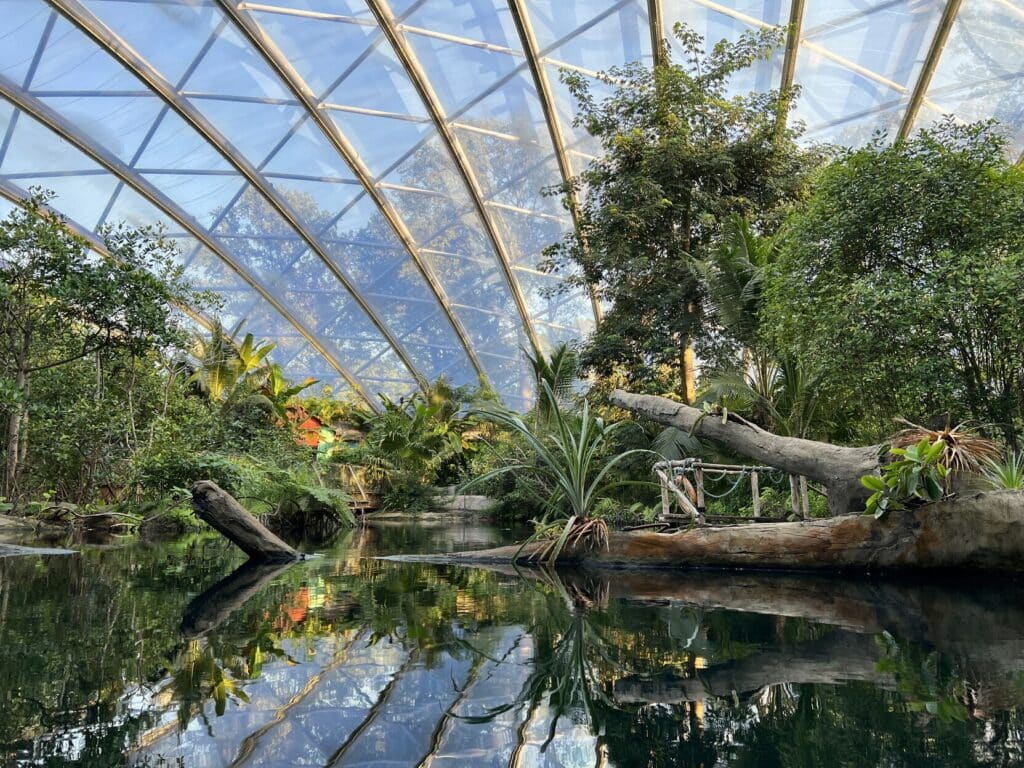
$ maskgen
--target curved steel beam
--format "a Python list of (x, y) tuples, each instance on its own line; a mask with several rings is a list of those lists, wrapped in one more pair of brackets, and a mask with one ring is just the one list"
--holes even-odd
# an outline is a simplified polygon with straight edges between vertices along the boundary
[[(508, 0), (509, 8), (521, 42), (534, 82), (563, 182), (566, 187), (573, 223), (578, 229), (580, 203), (575, 189), (570, 184), (573, 177), (572, 167), (569, 161), (561, 121), (556, 108), (551, 83), (539, 54), (540, 48), (529, 16), (523, 0)], [(591, 285), (587, 288), (596, 323), (600, 323), (603, 317), (603, 312), (595, 287)]]
[(187, 213), (154, 186), (137, 174), (113, 154), (94, 144), (51, 108), (4, 77), (0, 75), (0, 96), (40, 123), (105, 169), (116, 178), (166, 215), (231, 268), (260, 295), (305, 338), (373, 409), (379, 412), (380, 408), (363, 386), (315, 337), (312, 333), (253, 276), (214, 240), (212, 236)]
[(399, 59), (429, 112), (440, 137), (446, 146), (467, 189), (503, 272), (527, 336), (536, 349), (542, 349), (521, 287), (514, 274), (508, 250), (484, 201), (484, 195), (463, 147), (449, 123), (442, 106), (415, 52), (402, 31), (398, 27), (398, 23), (386, 0), (366, 0), (367, 4)]
[(898, 139), (903, 140), (907, 138), (912, 130), (938, 64), (963, 0), (947, 0), (942, 16), (937, 27), (925, 60), (913, 90), (898, 132)]
[[(786, 105), (785, 97), (793, 87), (801, 37), (805, 0), (791, 0), (790, 15), (786, 35), (786, 44), (780, 84), (780, 92), (785, 100), (781, 104)], [(788, 109), (778, 117), (780, 124), (787, 120), (789, 113)]]
[(407, 352), (373, 308), (364, 299), (348, 277), (330, 258), (315, 235), (308, 229), (291, 207), (273, 188), (258, 170), (241, 155), (222, 134), (163, 77), (155, 68), (77, 0), (47, 0), (50, 4), (95, 42), (98, 46), (120, 62), (126, 69), (140, 79), (242, 175), (245, 179), (305, 243), (342, 285), (393, 349), (422, 389), (427, 390), (426, 379), (413, 364)]
[(663, 17), (661, 11), (661, 0), (648, 0), (648, 11), (651, 35), (652, 39), (652, 54), (653, 60), (656, 65), (664, 63), (665, 37), (665, 32), (663, 22)]
[(348, 165), (400, 241), (440, 304), (478, 375), (484, 381), (486, 376), (464, 327), (452, 310), (451, 302), (436, 275), (420, 254), (412, 234), (397, 211), (376, 185), (369, 169), (340, 129), (323, 111), (334, 106), (320, 103), (316, 95), (274, 42), (250, 16), (239, 9), (252, 7), (244, 3), (237, 5), (231, 0), (218, 0), (218, 5), (298, 100), (318, 128)]

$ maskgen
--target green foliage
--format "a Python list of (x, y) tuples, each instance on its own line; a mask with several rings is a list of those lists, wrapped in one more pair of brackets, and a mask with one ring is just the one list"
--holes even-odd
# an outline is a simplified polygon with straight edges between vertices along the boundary
[(477, 414), (519, 436), (536, 459), (536, 463), (500, 466), (462, 486), (467, 489), (492, 477), (519, 471), (542, 479), (554, 489), (547, 503), (549, 512), (557, 513), (563, 509), (558, 502), (564, 501), (570, 515), (586, 520), (594, 503), (614, 486), (609, 473), (629, 456), (641, 452), (636, 449), (622, 452), (606, 458), (601, 453), (616, 432), (632, 424), (624, 421), (608, 424), (593, 412), (585, 399), (579, 412), (570, 411), (561, 406), (547, 381), (540, 381), (541, 389), (552, 405), (549, 426), (538, 427), (527, 423), (522, 416), (497, 405), (483, 405), (476, 410)]
[(990, 488), (997, 490), (1009, 490), (1024, 491), (1024, 454), (1017, 452), (1010, 452), (1000, 460), (989, 459), (983, 470), (983, 478)]
[(582, 365), (602, 375), (620, 374), (626, 387), (663, 386), (666, 369), (678, 383), (682, 376), (684, 351), (693, 340), (704, 341), (711, 330), (704, 293), (694, 262), (705, 260), (732, 215), (743, 216), (757, 232), (773, 233), (788, 210), (805, 195), (806, 171), (820, 160), (817, 153), (797, 147), (798, 131), (779, 119), (788, 112), (792, 94), (769, 93), (727, 96), (731, 80), (783, 42), (778, 32), (747, 33), (734, 43), (722, 41), (705, 51), (704, 41), (689, 29), (678, 27), (675, 33), (683, 52), (677, 62), (666, 49), (666, 61), (652, 70), (637, 63), (609, 71), (606, 80), (614, 87), (609, 98), (598, 100), (583, 75), (567, 74), (563, 78), (580, 105), (576, 121), (598, 140), (603, 154), (568, 185), (582, 201), (578, 209), (579, 227), (570, 237), (546, 250), (546, 268), (570, 266), (577, 285), (594, 285), (611, 307), (582, 352)]
[(893, 447), (888, 450), (896, 459), (883, 467), (880, 475), (864, 475), (860, 483), (873, 492), (866, 504), (866, 513), (881, 519), (888, 511), (902, 509), (915, 504), (940, 501), (944, 495), (944, 482), (949, 472), (948, 468), (942, 463), (942, 457), (947, 445), (941, 440), (931, 442), (926, 437), (917, 444), (904, 448)]
[(1024, 348), (1019, 341), (1024, 323), (1024, 231), (1024, 172), (1007, 159), (1007, 143), (999, 128), (990, 123), (959, 125), (947, 120), (893, 145), (878, 141), (861, 150), (847, 152), (818, 176), (811, 200), (789, 219), (779, 242), (779, 253), (768, 278), (766, 315), (772, 341), (783, 355), (809, 366), (821, 376), (820, 391), (827, 393), (830, 407), (845, 413), (846, 438), (871, 443), (886, 436), (895, 413), (922, 424), (951, 412), (954, 421), (967, 418), (999, 429), (1013, 446), (1024, 416)]
[(396, 402), (384, 397), (382, 414), (370, 417), (364, 422), (365, 438), (359, 447), (338, 450), (332, 457), (335, 462), (365, 466), (370, 480), (380, 485), (384, 492), (383, 500), (386, 508), (420, 510), (429, 507), (430, 486), (453, 484), (460, 478), (476, 448), (478, 432), (475, 420), (464, 416), (465, 405), (473, 396), (472, 390), (464, 388), (454, 388), (441, 378), (425, 394), (420, 392)]
[[(567, 406), (574, 395), (574, 386), (577, 380), (577, 373), (579, 362), (577, 353), (564, 343), (555, 347), (547, 357), (540, 349), (534, 348), (533, 354), (523, 351), (532, 369), (535, 383), (546, 382), (547, 388), (538, 387), (533, 411), (538, 420), (545, 421), (550, 419), (555, 408)], [(547, 394), (549, 390), (555, 396), (552, 401)]]
[[(109, 227), (102, 235), (110, 258), (101, 258), (92, 253), (84, 240), (70, 232), (63, 220), (46, 207), (51, 196), (38, 191), (0, 222), (0, 380), (4, 381), (2, 401), (7, 436), (4, 445), (4, 496), (13, 499), (35, 490), (22, 484), (22, 470), (33, 463), (26, 432), (38, 397), (30, 395), (38, 377), (51, 373), (57, 375), (93, 363), (96, 400), (102, 399), (104, 368), (142, 357), (181, 343), (184, 337), (173, 316), (177, 306), (204, 306), (209, 298), (192, 290), (177, 263), (175, 246), (156, 231), (132, 229), (124, 226)], [(108, 434), (96, 448), (116, 450)]]
[(240, 495), (244, 486), (243, 471), (237, 462), (221, 453), (211, 452), (192, 453), (175, 450), (167, 453), (155, 453), (141, 456), (137, 466), (138, 480), (146, 490), (160, 494), (169, 493), (179, 489), (186, 490), (199, 480), (212, 480), (225, 490), (234, 495)]
[(605, 497), (598, 500), (593, 506), (592, 517), (606, 521), (610, 525), (617, 527), (642, 524), (652, 522), (658, 517), (659, 509), (639, 501), (628, 505), (614, 498)]

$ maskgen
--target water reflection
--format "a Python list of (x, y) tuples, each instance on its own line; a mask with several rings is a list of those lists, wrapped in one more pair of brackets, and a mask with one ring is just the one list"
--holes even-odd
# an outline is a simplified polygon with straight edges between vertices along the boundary
[(352, 531), (315, 559), (283, 567), (237, 567), (237, 557), (217, 539), (195, 538), (170, 544), (85, 552), (73, 558), (0, 559), (0, 764), (247, 766), (787, 766), (956, 766), (1021, 764), (1021, 707), (1024, 699), (1024, 587), (1014, 582), (916, 585), (778, 575), (524, 572), (381, 562), (373, 554), (450, 549), (469, 539), (489, 546), (504, 537), (497, 529), (461, 527), (447, 538), (444, 527), (390, 524)]

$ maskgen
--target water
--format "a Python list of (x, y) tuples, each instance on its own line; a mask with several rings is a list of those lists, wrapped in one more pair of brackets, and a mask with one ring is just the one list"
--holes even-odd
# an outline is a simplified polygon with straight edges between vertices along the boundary
[(511, 533), (479, 525), (396, 521), (345, 535), (316, 559), (286, 567), (234, 570), (241, 558), (215, 536), (150, 546), (84, 547), (80, 555), (0, 558), (0, 765), (166, 766), (529, 766), (946, 767), (1023, 765), (1021, 704), (1024, 699), (1024, 587), (1000, 576), (979, 584), (915, 584), (748, 574), (526, 574), (374, 560), (376, 554), (440, 551), (494, 545)]

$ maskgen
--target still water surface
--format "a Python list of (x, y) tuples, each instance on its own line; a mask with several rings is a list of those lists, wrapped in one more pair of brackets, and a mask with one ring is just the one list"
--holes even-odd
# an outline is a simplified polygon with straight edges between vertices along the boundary
[(1024, 765), (1021, 706), (1024, 701), (1024, 586), (1000, 577), (981, 584), (912, 584), (749, 574), (525, 574), (375, 560), (379, 554), (434, 552), (494, 545), (512, 533), (478, 524), (419, 525), (405, 521), (356, 530), (320, 550), (323, 556), (285, 568), (236, 568), (242, 559), (217, 537), (113, 547), (84, 547), (77, 556), (0, 558), (0, 765), (165, 766), (654, 766), (781, 768), (897, 766), (947, 768)]

